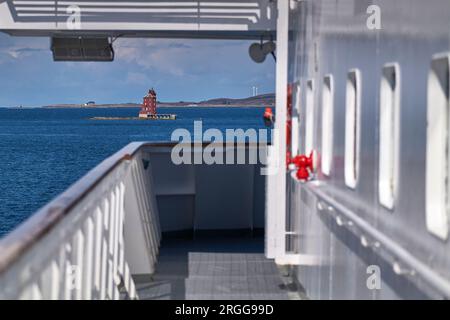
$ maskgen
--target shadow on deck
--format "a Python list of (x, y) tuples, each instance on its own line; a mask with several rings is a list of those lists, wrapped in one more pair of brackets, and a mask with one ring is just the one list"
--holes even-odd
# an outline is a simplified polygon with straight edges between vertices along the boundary
[(227, 300), (254, 299), (268, 300), (289, 299), (288, 293), (289, 291), (275, 263), (264, 257), (264, 237), (229, 236), (225, 237), (203, 236), (192, 239), (168, 238), (163, 240), (156, 270), (151, 280), (142, 277), (135, 279), (140, 299), (181, 299), (192, 300), (215, 299)]

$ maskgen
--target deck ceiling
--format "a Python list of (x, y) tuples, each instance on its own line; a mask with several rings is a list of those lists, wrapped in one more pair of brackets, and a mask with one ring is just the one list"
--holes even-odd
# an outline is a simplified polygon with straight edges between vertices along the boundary
[[(185, 0), (169, 1), (158, 1), (138, 0), (128, 1), (82, 0), (74, 1), (70, 0), (62, 1), (36, 0), (0, 0), (0, 31), (19, 36), (88, 35), (134, 37), (196, 38), (229, 39), (257, 39), (264, 35), (274, 35), (276, 26), (276, 2), (272, 0), (254, 0), (242, 1), (238, 0), (218, 1), (211, 0), (193, 1)], [(80, 12), (79, 19), (79, 24), (74, 30), (74, 24), (66, 21), (74, 21), (74, 8)]]

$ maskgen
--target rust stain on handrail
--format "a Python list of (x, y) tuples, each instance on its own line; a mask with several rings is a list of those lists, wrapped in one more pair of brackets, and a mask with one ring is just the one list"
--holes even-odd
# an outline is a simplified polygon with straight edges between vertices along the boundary
[(132, 156), (129, 154), (125, 154), (122, 159), (123, 160), (132, 160)]

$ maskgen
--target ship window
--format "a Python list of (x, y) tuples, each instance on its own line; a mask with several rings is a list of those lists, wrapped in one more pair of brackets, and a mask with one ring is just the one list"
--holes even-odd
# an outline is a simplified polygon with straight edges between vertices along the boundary
[(325, 175), (329, 175), (331, 170), (331, 166), (333, 149), (333, 128), (334, 106), (334, 96), (333, 79), (331, 75), (328, 75), (324, 77), (322, 92), (322, 155), (321, 157), (322, 161), (321, 163), (322, 171)]
[(449, 136), (449, 55), (439, 55), (432, 60), (428, 80), (427, 107), (427, 139), (426, 172), (426, 225), (429, 232), (443, 239), (447, 239), (448, 231), (449, 193)]
[(398, 157), (399, 135), (400, 84), (399, 69), (398, 64), (389, 64), (384, 67), (382, 71), (382, 76), (380, 86), (380, 101), (379, 110), (380, 114), (379, 143), (379, 181), (378, 185), (379, 191), (379, 200), (382, 205), (389, 209), (393, 210), (397, 184)]
[(346, 95), (346, 110), (345, 133), (345, 184), (351, 188), (355, 188), (357, 183), (359, 168), (359, 144), (360, 136), (360, 102), (361, 98), (360, 95), (361, 87), (360, 74), (359, 70), (352, 70), (347, 74)]
[(292, 134), (291, 153), (293, 157), (299, 153), (298, 145), (299, 143), (299, 121), (300, 107), (301, 91), (300, 84), (296, 83), (293, 88), (293, 98), (292, 123)]
[(306, 113), (305, 118), (306, 116), (305, 133), (305, 154), (308, 156), (313, 149), (314, 131), (314, 85), (313, 80), (307, 81), (306, 96)]

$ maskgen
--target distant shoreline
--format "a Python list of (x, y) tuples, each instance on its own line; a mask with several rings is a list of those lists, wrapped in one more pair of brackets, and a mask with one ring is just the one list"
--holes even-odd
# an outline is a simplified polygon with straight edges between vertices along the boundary
[[(43, 106), (40, 108), (51, 109), (90, 109), (111, 108), (139, 108), (142, 106), (139, 104), (106, 104), (92, 105), (86, 106), (79, 104), (63, 104), (59, 105), (53, 105)], [(190, 105), (168, 104), (158, 104), (157, 107), (178, 108), (191, 108), (200, 107), (198, 108), (207, 107), (228, 107), (232, 108), (243, 107), (250, 107), (254, 108), (259, 107), (274, 107), (274, 104), (252, 105), (248, 105), (238, 104), (234, 105), (226, 104), (206, 104)]]
[[(211, 99), (198, 102), (189, 101), (165, 102), (158, 101), (157, 104), (158, 107), (229, 107), (273, 107), (275, 103), (275, 94), (269, 93), (240, 99), (220, 98)], [(42, 108), (83, 108), (87, 109), (98, 108), (140, 108), (141, 104), (132, 102), (107, 104), (96, 104), (93, 100), (87, 104), (57, 104), (42, 106)]]

